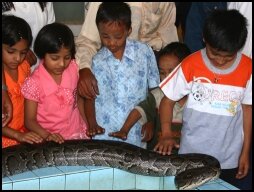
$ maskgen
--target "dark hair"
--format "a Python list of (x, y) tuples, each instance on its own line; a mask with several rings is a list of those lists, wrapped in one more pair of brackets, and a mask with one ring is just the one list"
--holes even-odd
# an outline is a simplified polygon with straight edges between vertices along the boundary
[(122, 22), (126, 25), (127, 29), (130, 29), (131, 27), (131, 10), (128, 4), (121, 2), (106, 2), (108, 3), (102, 2), (104, 3), (101, 3), (97, 12), (96, 18), (96, 22), (97, 28), (100, 22), (101, 22), (105, 23), (111, 21), (118, 22), (118, 23)]
[(186, 44), (178, 42), (173, 42), (169, 44), (161, 50), (159, 52), (157, 58), (158, 61), (160, 57), (167, 55), (174, 55), (178, 58), (180, 62), (186, 57), (191, 54), (191, 52), (189, 48), (188, 48)]
[(206, 43), (208, 43), (211, 47), (220, 51), (226, 51), (224, 52), (234, 53), (238, 51), (244, 46), (247, 36), (247, 19), (240, 13), (236, 10), (216, 10), (211, 13), (206, 20), (205, 23), (203, 31), (203, 35)]
[(66, 48), (70, 49), (72, 59), (74, 59), (76, 50), (75, 49), (74, 35), (69, 27), (63, 24), (59, 23), (53, 23), (51, 24), (45, 25), (39, 32), (35, 40), (34, 47), (34, 51), (36, 54), (40, 59), (44, 58), (46, 53), (57, 53), (62, 47), (63, 46)]
[(24, 19), (11, 15), (2, 15), (2, 44), (8, 44), (6, 45), (12, 46), (14, 45), (22, 39), (24, 39), (28, 41), (28, 46), (30, 47), (33, 39), (31, 29), (29, 25)]

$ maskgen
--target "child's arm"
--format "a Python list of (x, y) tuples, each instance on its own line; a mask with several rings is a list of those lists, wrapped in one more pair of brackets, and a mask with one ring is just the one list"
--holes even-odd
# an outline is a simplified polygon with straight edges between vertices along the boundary
[(41, 136), (44, 140), (57, 142), (58, 143), (63, 143), (64, 141), (63, 137), (59, 134), (52, 134), (47, 131), (38, 124), (37, 119), (37, 111), (38, 103), (34, 101), (26, 99), (25, 100), (25, 126), (28, 130), (33, 131)]
[(3, 63), (2, 66), (2, 127), (6, 126), (8, 122), (12, 119), (13, 109), (12, 103), (9, 97), (7, 90), (8, 89), (6, 85)]
[(156, 103), (154, 95), (150, 92), (148, 92), (148, 94), (147, 98), (139, 103), (129, 114), (120, 131), (111, 133), (110, 132), (109, 136), (117, 137), (121, 139), (126, 140), (129, 132), (136, 122), (137, 123), (140, 119), (140, 124), (142, 125), (142, 129), (141, 132), (143, 136), (143, 137), (142, 141), (145, 142), (151, 140), (153, 136), (154, 123), (154, 119), (156, 115)]
[(177, 147), (178, 148), (179, 146), (173, 138), (172, 130), (171, 129), (171, 125), (173, 114), (173, 110), (175, 103), (175, 101), (170, 100), (170, 99), (165, 96), (164, 96), (160, 104), (159, 110), (160, 112), (160, 118), (162, 134), (157, 144), (154, 149), (154, 151), (157, 151), (162, 154), (165, 155), (167, 154), (170, 155), (173, 147)]
[(31, 66), (35, 65), (37, 61), (37, 58), (34, 53), (30, 48), (27, 53), (25, 58), (28, 62), (30, 65)]
[(41, 138), (37, 133), (31, 131), (29, 132), (20, 132), (16, 130), (6, 126), (7, 127), (2, 128), (2, 135), (9, 138), (16, 140), (21, 143), (22, 142), (26, 142), (31, 144), (36, 143), (41, 143), (43, 140), (42, 136)]
[(84, 110), (85, 102), (83, 97), (81, 97), (78, 93), (77, 96), (77, 105), (80, 113), (83, 119), (86, 123), (87, 124), (88, 124), (87, 119), (85, 113), (85, 108)]
[(240, 155), (238, 173), (236, 174), (236, 178), (240, 179), (246, 176), (250, 167), (250, 156), (249, 158), (250, 153), (252, 134), (252, 105), (248, 105), (242, 104), (243, 114), (243, 126), (244, 138), (243, 147)]
[(120, 130), (121, 131), (109, 133), (109, 136), (120, 138), (120, 139), (125, 140), (127, 139), (127, 136), (130, 130), (133, 126), (141, 117), (141, 115), (138, 110), (134, 109), (129, 113), (129, 114), (124, 124)]
[(88, 125), (88, 130), (87, 135), (90, 136), (95, 136), (97, 134), (103, 134), (105, 131), (105, 129), (101, 127), (97, 124), (95, 110), (95, 99), (85, 99), (84, 102), (84, 111), (87, 118)]

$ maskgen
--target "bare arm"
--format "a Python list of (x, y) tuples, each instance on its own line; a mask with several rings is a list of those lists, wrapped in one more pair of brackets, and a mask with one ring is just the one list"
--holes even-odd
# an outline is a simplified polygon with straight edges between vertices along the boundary
[[(79, 72), (78, 91), (80, 95), (89, 99), (95, 99), (97, 94), (99, 94), (99, 92), (96, 79), (91, 71), (91, 68), (92, 58), (100, 47), (100, 42), (99, 38), (96, 42), (96, 40), (93, 41), (89, 39), (86, 35), (86, 33), (81, 31), (79, 35), (76, 40), (76, 50), (77, 48), (76, 57), (76, 62), (78, 63), (80, 70)], [(84, 31), (86, 29), (85, 27), (86, 23), (83, 24), (82, 31), (84, 27)]]
[(130, 130), (133, 126), (141, 117), (141, 115), (138, 110), (134, 109), (129, 113), (129, 114), (124, 124), (120, 130), (121, 131), (109, 133), (109, 136), (117, 137), (122, 139), (125, 140), (127, 139), (127, 136)]
[(99, 94), (99, 91), (96, 78), (95, 77), (89, 68), (84, 68), (79, 71), (78, 91), (80, 95), (88, 99), (94, 99), (97, 97), (95, 96)]
[(12, 109), (12, 104), (8, 94), (7, 89), (5, 78), (3, 64), (2, 65), (2, 127), (5, 127), (10, 120), (11, 120), (13, 112), (12, 110), (13, 108)]
[(95, 78), (91, 71), (91, 68), (92, 58), (97, 52), (100, 48), (101, 47), (101, 43), (98, 30), (95, 21), (96, 15), (98, 8), (101, 3), (102, 2), (90, 2), (89, 4), (89, 8), (87, 12), (85, 20), (80, 33), (75, 42), (76, 46), (76, 62), (78, 63), (80, 71), (80, 76), (78, 84), (78, 91), (80, 95), (86, 98), (91, 99), (95, 99), (99, 92), (96, 79)]
[(2, 129), (2, 135), (9, 138), (16, 140), (19, 142), (26, 142), (31, 144), (35, 143), (39, 143), (43, 141), (42, 137), (41, 137), (37, 134), (35, 132), (31, 132), (33, 131), (23, 133), (9, 127), (5, 127), (3, 128)]
[(101, 3), (102, 2), (90, 2), (89, 4), (89, 8), (86, 15), (85, 20), (81, 29), (80, 33), (75, 41), (77, 51), (76, 52), (76, 60), (78, 64), (80, 69), (86, 68), (90, 68), (91, 66), (92, 57), (96, 54), (97, 50), (99, 50), (101, 46), (101, 43), (98, 30), (96, 24), (95, 19), (96, 21), (96, 16), (98, 8)]
[(59, 134), (52, 134), (47, 131), (42, 127), (39, 124), (36, 117), (38, 104), (37, 102), (31, 100), (25, 99), (25, 127), (29, 130), (34, 132), (41, 136), (44, 140), (50, 141), (54, 141), (58, 143), (63, 143), (64, 141), (63, 137)]
[(30, 48), (27, 53), (25, 58), (28, 62), (30, 65), (31, 66), (35, 65), (37, 61), (37, 58), (34, 53)]
[(87, 123), (87, 118), (86, 118), (84, 106), (85, 104), (84, 98), (82, 98), (78, 93), (77, 95), (77, 105), (80, 113), (84, 121)]
[(89, 126), (87, 135), (90, 136), (95, 136), (96, 134), (100, 134), (104, 133), (105, 130), (97, 124), (96, 118), (95, 107), (95, 99), (85, 99), (85, 109), (84, 107), (85, 114), (87, 118), (87, 121)]
[(238, 172), (236, 176), (236, 178), (240, 179), (246, 176), (250, 167), (250, 156), (249, 158), (251, 148), (252, 130), (252, 105), (248, 105), (242, 104), (243, 114), (243, 125), (244, 139), (243, 146), (240, 157), (239, 161), (239, 165)]
[(173, 114), (173, 110), (175, 103), (176, 102), (169, 99), (165, 95), (161, 101), (159, 109), (160, 113), (160, 118), (162, 134), (157, 145), (155, 146), (154, 150), (165, 155), (167, 154), (170, 155), (173, 147), (179, 147), (176, 142), (173, 138), (172, 130), (171, 129), (171, 125)]

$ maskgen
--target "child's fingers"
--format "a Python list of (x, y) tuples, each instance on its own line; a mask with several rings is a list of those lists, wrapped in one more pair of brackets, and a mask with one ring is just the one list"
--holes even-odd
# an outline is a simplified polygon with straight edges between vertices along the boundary
[(109, 136), (119, 138), (123, 140), (126, 140), (127, 139), (127, 135), (125, 133), (118, 131), (120, 132), (112, 132), (108, 134)]
[(64, 142), (64, 139), (62, 138), (63, 137), (58, 134), (51, 134), (47, 139), (47, 141), (53, 141), (57, 143), (61, 143), (60, 144)]
[(115, 137), (117, 135), (116, 132), (110, 132), (108, 135), (111, 137)]
[(62, 143), (64, 142), (64, 138), (59, 134), (54, 135), (56, 136), (57, 142), (61, 144)]
[(43, 138), (39, 135), (33, 132), (32, 131), (29, 135), (34, 142), (39, 143), (37, 142), (42, 142), (43, 140)]
[(105, 129), (99, 126), (97, 126), (96, 129), (96, 134), (101, 134), (105, 132)]

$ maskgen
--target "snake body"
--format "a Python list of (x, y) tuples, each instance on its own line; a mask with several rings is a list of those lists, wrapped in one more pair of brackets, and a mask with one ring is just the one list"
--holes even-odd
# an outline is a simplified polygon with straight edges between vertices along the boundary
[(22, 144), (2, 149), (2, 177), (9, 176), (27, 171), (45, 167), (56, 166), (91, 166), (104, 166), (121, 169), (136, 174), (154, 176), (175, 176), (175, 184), (177, 189), (191, 189), (218, 177), (220, 173), (220, 165), (217, 159), (211, 156), (203, 154), (182, 154), (166, 156), (163, 156), (157, 153), (140, 148), (134, 145), (118, 141), (92, 140), (69, 140), (71, 141), (66, 141), (62, 144), (58, 144), (53, 142), (48, 142), (41, 144), (29, 145), (31, 144)]

